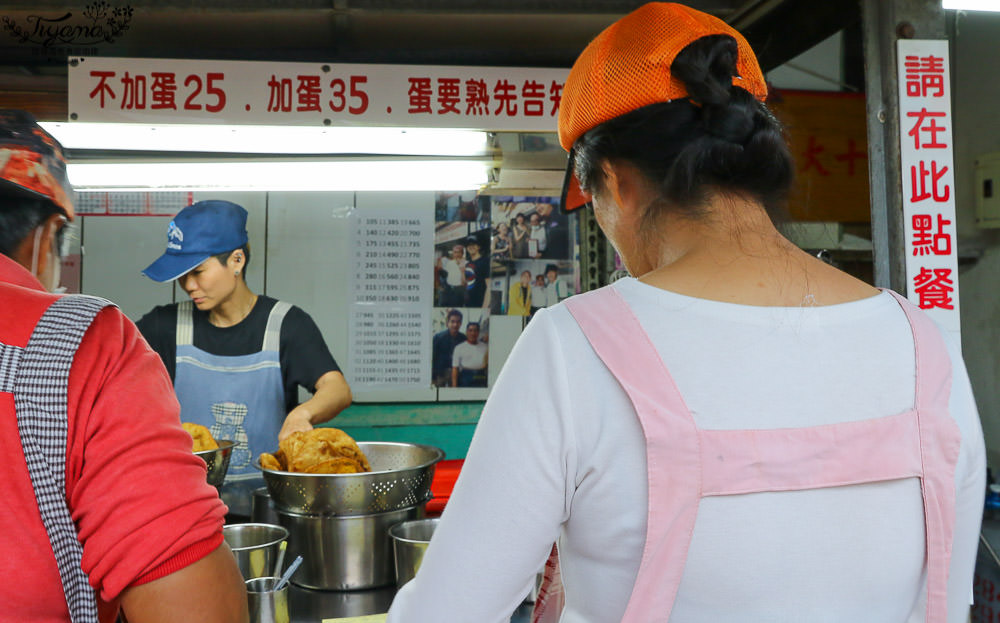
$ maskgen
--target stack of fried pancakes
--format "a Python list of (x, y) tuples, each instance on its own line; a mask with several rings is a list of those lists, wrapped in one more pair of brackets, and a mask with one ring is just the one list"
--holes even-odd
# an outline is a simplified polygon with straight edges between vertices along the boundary
[(317, 428), (312, 430), (293, 433), (279, 443), (279, 450), (274, 454), (262, 453), (260, 457), (261, 468), (279, 471), (320, 474), (339, 474), (368, 472), (372, 470), (367, 459), (353, 439), (341, 430), (334, 428)]

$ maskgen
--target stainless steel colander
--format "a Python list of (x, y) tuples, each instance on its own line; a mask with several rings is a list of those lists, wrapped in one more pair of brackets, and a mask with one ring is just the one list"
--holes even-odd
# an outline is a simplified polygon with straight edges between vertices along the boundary
[(427, 445), (393, 442), (358, 442), (358, 446), (368, 459), (372, 472), (349, 474), (311, 474), (277, 471), (260, 468), (259, 460), (254, 464), (261, 470), (270, 495), (277, 509), (297, 513), (327, 515), (361, 515), (405, 509), (424, 503), (432, 497), (430, 489), (436, 463), (444, 458), (445, 454), (441, 449)]
[(207, 464), (207, 479), (208, 483), (218, 488), (223, 484), (228, 468), (233, 449), (236, 443), (230, 440), (217, 440), (219, 448), (195, 452), (194, 454), (202, 459)]

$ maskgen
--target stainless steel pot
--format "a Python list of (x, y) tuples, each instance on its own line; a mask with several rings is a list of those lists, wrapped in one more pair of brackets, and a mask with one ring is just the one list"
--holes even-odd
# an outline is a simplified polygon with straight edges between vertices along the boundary
[(393, 584), (396, 580), (392, 546), (388, 531), (393, 526), (404, 521), (422, 518), (424, 514), (423, 504), (403, 509), (373, 514), (344, 516), (300, 514), (278, 509), (279, 523), (290, 531), (286, 556), (290, 559), (303, 555), (303, 564), (293, 577), (292, 582), (301, 587), (323, 590), (353, 590), (379, 587)]
[(279, 554), (281, 543), (288, 538), (288, 532), (283, 526), (258, 523), (244, 523), (223, 525), (223, 536), (233, 553), (244, 580), (277, 575), (280, 571), (275, 568)]
[(251, 502), (251, 522), (256, 523), (275, 524), (279, 524), (279, 519), (272, 500), (269, 495), (267, 487), (259, 487), (253, 491)]

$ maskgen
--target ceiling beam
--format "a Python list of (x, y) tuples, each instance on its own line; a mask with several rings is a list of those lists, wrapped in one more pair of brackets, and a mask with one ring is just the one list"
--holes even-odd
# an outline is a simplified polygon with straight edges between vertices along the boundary
[(776, 4), (774, 8), (746, 25), (735, 25), (744, 35), (756, 53), (763, 72), (770, 71), (794, 58), (820, 42), (842, 30), (846, 26), (860, 20), (860, 6), (858, 0), (786, 0)]

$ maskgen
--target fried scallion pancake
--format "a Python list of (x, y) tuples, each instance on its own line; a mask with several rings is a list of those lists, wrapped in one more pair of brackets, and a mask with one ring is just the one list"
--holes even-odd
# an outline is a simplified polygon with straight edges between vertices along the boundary
[(282, 463), (273, 455), (269, 453), (262, 453), (260, 456), (260, 463), (262, 468), (275, 471), (285, 471)]
[(273, 470), (304, 473), (320, 473), (329, 474), (371, 472), (370, 464), (354, 440), (341, 430), (333, 428), (318, 428), (308, 431), (296, 432), (279, 443), (279, 449), (275, 454), (262, 453), (260, 457), (261, 467)]
[(306, 467), (306, 473), (329, 474), (356, 473), (363, 471), (358, 461), (345, 457), (336, 457), (314, 463)]
[(206, 450), (216, 449), (220, 446), (212, 436), (208, 428), (202, 425), (186, 422), (182, 422), (182, 427), (192, 438), (193, 452), (198, 452)]

